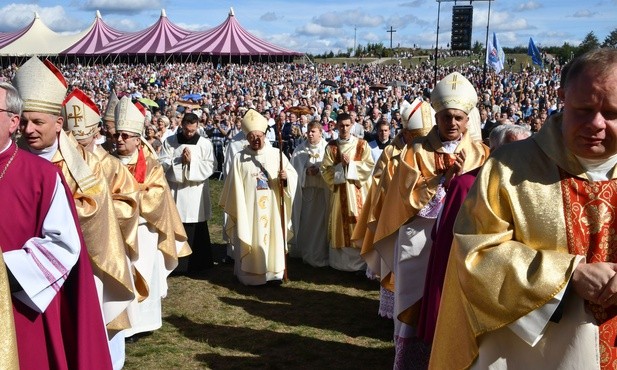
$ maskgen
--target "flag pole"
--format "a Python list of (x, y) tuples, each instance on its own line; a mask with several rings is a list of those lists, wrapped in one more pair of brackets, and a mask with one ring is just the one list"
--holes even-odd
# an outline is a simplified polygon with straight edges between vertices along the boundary
[[(488, 9), (487, 26), (486, 30), (485, 47), (485, 52), (488, 53), (488, 42), (489, 34), (490, 18), (491, 0), (489, 0), (488, 3)], [(483, 73), (483, 89), (485, 89), (487, 84), (487, 59), (485, 55), (485, 59)]]

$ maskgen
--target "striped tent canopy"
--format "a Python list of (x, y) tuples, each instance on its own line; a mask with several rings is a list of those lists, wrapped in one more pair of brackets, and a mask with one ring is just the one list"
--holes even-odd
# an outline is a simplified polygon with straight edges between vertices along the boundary
[(125, 34), (107, 25), (102, 19), (100, 12), (97, 9), (94, 25), (86, 35), (81, 39), (60, 54), (67, 55), (89, 55), (94, 53), (94, 52), (103, 48), (112, 42)]
[(65, 35), (57, 33), (48, 28), (42, 21), (37, 13), (35, 13), (34, 20), (22, 30), (15, 33), (19, 36), (11, 38), (9, 42), (0, 47), (0, 55), (24, 56), (37, 55), (57, 55), (80, 39), (90, 31), (94, 25), (94, 22), (85, 30), (77, 34)]
[(140, 32), (124, 34), (103, 47), (94, 51), (93, 54), (138, 54), (157, 55), (170, 54), (170, 50), (181, 40), (191, 33), (191, 31), (185, 30), (172, 23), (167, 17), (164, 8), (159, 19), (155, 24)]
[(35, 22), (36, 18), (34, 18), (32, 22), (22, 29), (14, 32), (4, 33), (0, 33), (0, 48), (1, 48), (9, 44), (19, 38), (29, 30)]
[(223, 23), (213, 29), (201, 32), (194, 32), (179, 42), (169, 50), (169, 53), (178, 54), (183, 54), (230, 55), (234, 56), (249, 55), (273, 55), (300, 56), (304, 54), (280, 47), (260, 39), (245, 30), (235, 18), (233, 8), (231, 8), (227, 18)]

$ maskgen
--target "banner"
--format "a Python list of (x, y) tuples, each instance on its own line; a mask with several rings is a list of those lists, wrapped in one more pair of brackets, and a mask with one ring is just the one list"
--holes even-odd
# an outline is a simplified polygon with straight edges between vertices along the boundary
[(527, 54), (532, 57), (532, 60), (533, 64), (537, 64), (541, 67), (543, 67), (542, 55), (538, 49), (535, 45), (532, 38), (530, 36), (528, 48), (528, 52)]
[(489, 66), (493, 68), (498, 75), (504, 67), (505, 58), (505, 54), (502, 49), (497, 38), (495, 33), (493, 33), (493, 40), (488, 42), (487, 49), (486, 62)]

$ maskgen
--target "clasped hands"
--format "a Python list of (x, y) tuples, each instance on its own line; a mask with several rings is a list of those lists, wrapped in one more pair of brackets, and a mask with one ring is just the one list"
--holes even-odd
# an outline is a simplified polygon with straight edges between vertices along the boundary
[(602, 306), (605, 308), (617, 304), (617, 263), (607, 262), (602, 262), (590, 263), (580, 262), (574, 271), (571, 279), (572, 287), (577, 294), (584, 299)]

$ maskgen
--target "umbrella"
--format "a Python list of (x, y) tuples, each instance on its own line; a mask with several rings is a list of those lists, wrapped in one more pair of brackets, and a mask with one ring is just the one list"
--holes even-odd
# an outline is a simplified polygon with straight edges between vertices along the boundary
[(321, 85), (331, 86), (332, 87), (336, 88), (338, 87), (337, 83), (331, 80), (326, 79), (326, 80), (321, 81)]
[(202, 99), (202, 96), (199, 94), (188, 94), (181, 97), (184, 100), (198, 100)]
[(158, 108), (159, 106), (156, 102), (150, 99), (146, 98), (139, 98), (138, 101), (146, 105), (151, 107), (155, 107)]
[(179, 105), (193, 109), (198, 109), (202, 107), (198, 104), (192, 101), (177, 101), (178, 105)]
[(298, 116), (309, 114), (311, 114), (311, 111), (309, 107), (303, 106), (294, 106), (287, 108), (286, 111), (297, 115)]
[(384, 90), (388, 88), (386, 85), (380, 84), (374, 84), (369, 87), (370, 90), (376, 91), (380, 90)]

